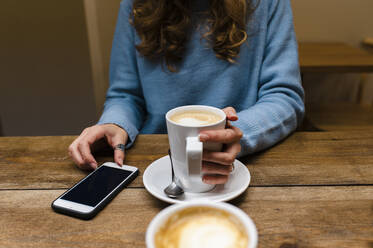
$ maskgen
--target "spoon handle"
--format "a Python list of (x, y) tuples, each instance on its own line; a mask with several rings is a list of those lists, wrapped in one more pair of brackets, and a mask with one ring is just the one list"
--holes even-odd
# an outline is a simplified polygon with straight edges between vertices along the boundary
[(171, 155), (171, 152), (169, 148), (168, 151), (168, 152), (171, 164), (172, 178), (172, 182), (174, 182), (174, 174), (173, 163)]

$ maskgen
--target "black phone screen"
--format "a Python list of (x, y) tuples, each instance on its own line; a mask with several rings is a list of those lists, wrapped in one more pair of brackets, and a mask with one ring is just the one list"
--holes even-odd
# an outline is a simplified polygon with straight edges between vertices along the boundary
[(118, 169), (106, 166), (101, 166), (74, 187), (64, 195), (61, 198), (61, 199), (70, 201), (94, 207), (100, 202), (121, 183), (130, 175), (133, 171)]

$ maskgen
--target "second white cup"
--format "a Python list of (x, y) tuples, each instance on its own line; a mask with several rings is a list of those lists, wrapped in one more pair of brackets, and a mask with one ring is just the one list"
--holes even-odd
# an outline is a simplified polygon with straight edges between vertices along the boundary
[[(146, 242), (147, 248), (172, 247), (205, 247), (204, 245), (211, 244), (207, 247), (232, 247), (232, 241), (237, 245), (233, 247), (256, 248), (258, 241), (258, 235), (256, 227), (252, 219), (242, 210), (230, 204), (222, 202), (218, 203), (209, 201), (198, 200), (185, 203), (177, 204), (168, 207), (164, 209), (154, 217), (147, 229), (146, 236)], [(161, 242), (164, 246), (157, 246), (157, 241), (163, 240), (168, 242)], [(239, 224), (234, 228), (232, 230), (232, 223)], [(228, 225), (222, 224), (232, 222)], [(239, 242), (246, 240), (247, 242)], [(243, 235), (236, 235), (239, 233)], [(242, 228), (236, 229), (238, 227)]]

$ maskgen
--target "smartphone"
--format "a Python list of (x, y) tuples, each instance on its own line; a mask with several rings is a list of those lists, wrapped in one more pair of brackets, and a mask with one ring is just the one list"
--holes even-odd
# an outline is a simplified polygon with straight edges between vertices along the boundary
[(139, 172), (137, 168), (132, 166), (124, 165), (121, 167), (114, 163), (104, 163), (94, 171), (80, 181), (56, 199), (53, 202), (51, 206), (54, 211), (71, 216), (87, 220), (93, 218), (101, 210), (125, 187), (136, 178)]

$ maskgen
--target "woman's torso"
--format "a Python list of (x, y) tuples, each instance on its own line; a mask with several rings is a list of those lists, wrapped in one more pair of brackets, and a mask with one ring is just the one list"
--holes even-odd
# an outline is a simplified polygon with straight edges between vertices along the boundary
[[(207, 41), (201, 37), (203, 32), (200, 28), (195, 28), (191, 35), (183, 61), (178, 67), (178, 73), (171, 73), (164, 64), (151, 62), (136, 52), (136, 58), (139, 77), (146, 106), (147, 116), (140, 133), (165, 133), (166, 129), (164, 116), (168, 110), (181, 105), (193, 105), (191, 104), (209, 105), (221, 108), (232, 106), (238, 111), (248, 108), (256, 103), (258, 92), (260, 72), (264, 54), (266, 39), (266, 24), (265, 26), (266, 9), (260, 7), (256, 10), (248, 27), (249, 39), (241, 47), (239, 56), (234, 64), (216, 58), (214, 51), (209, 47)], [(140, 42), (140, 38), (136, 35), (135, 40), (136, 44)]]

